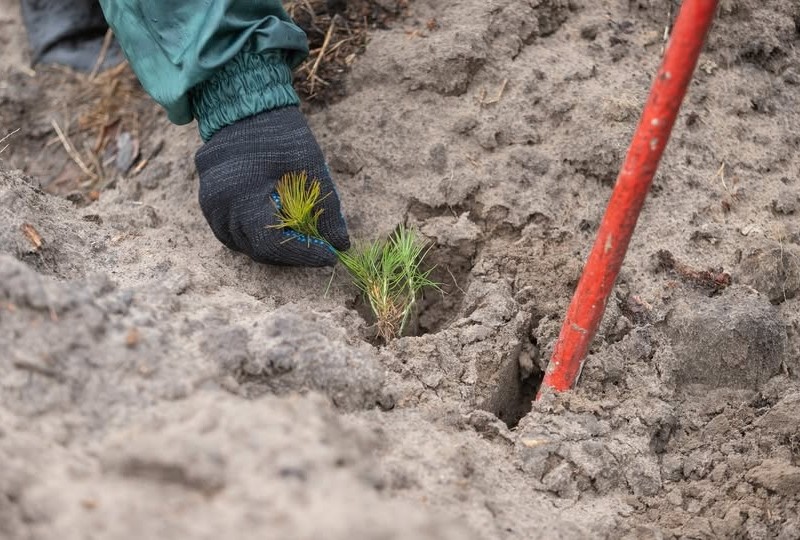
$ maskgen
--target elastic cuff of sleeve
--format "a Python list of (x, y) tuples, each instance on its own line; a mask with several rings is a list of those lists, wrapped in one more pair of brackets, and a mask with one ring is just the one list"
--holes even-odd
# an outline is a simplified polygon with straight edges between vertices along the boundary
[(240, 52), (224, 65), (222, 69), (210, 78), (194, 87), (190, 93), (192, 112), (198, 123), (200, 134), (203, 140), (207, 141), (221, 128), (234, 123), (241, 119), (271, 110), (299, 104), (300, 100), (292, 86), (292, 74), (282, 52), (273, 51), (265, 53)]

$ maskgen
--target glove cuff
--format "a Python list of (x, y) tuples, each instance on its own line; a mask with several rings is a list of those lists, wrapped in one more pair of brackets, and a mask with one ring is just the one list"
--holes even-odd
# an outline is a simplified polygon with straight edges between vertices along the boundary
[(219, 130), (240, 120), (266, 111), (299, 104), (300, 100), (292, 86), (292, 73), (286, 61), (284, 52), (278, 51), (271, 51), (264, 53), (252, 53), (242, 51), (225, 64), (223, 68), (212, 77), (194, 87), (190, 92), (192, 112), (197, 121), (201, 137), (206, 142)]

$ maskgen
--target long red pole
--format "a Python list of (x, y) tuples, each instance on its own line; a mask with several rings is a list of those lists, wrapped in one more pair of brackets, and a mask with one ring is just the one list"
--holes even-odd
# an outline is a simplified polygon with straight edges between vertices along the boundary
[(571, 302), (537, 399), (545, 392), (552, 391), (558, 392), (570, 389), (579, 377), (589, 347), (595, 335), (624, 258), (639, 215), (677, 116), (717, 7), (717, 0), (684, 0), (675, 22), (662, 64), (654, 80), (650, 93), (598, 231), (596, 239)]

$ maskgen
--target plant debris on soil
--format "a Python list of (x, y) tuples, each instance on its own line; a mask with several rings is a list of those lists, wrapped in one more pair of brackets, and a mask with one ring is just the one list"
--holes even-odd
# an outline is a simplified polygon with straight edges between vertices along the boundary
[(310, 103), (329, 103), (344, 96), (343, 80), (358, 55), (363, 52), (367, 44), (369, 30), (385, 29), (407, 9), (409, 0), (377, 0), (359, 1), (337, 0), (290, 0), (283, 5), (297, 25), (305, 31), (309, 41), (310, 55), (295, 72), (294, 83), (304, 100)]
[[(154, 109), (127, 63), (123, 63), (97, 74), (79, 73), (60, 66), (38, 66), (34, 78), (26, 77), (20, 90), (21, 94), (15, 97), (20, 111), (30, 111), (26, 126), (21, 127), (21, 137), (15, 153), (20, 158), (14, 161), (39, 176), (43, 187), (47, 192), (65, 197), (81, 204), (88, 204), (92, 199), (89, 193), (102, 191), (121, 174), (138, 173), (147, 165), (147, 158), (152, 157), (158, 143), (151, 138), (154, 133), (152, 123), (161, 113)], [(45, 112), (39, 105), (44, 98), (43, 93), (54, 106)], [(12, 107), (7, 121), (20, 122), (14, 116)], [(53, 154), (64, 156), (61, 160), (44, 157)], [(38, 85), (34, 92), (30, 92), (28, 87)]]
[(731, 285), (731, 275), (721, 270), (698, 270), (676, 260), (674, 255), (669, 250), (659, 250), (656, 255), (659, 266), (662, 270), (673, 273), (682, 280), (708, 290), (711, 294), (716, 294)]

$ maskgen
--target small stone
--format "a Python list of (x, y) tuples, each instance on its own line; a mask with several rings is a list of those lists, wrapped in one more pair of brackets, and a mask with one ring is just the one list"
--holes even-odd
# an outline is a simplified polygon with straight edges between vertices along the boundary
[(744, 236), (758, 236), (763, 235), (763, 229), (754, 224), (748, 224), (740, 229), (740, 233)]
[(546, 489), (561, 496), (566, 496), (571, 489), (572, 485), (572, 469), (568, 463), (563, 462), (550, 471), (542, 478), (542, 482)]
[(653, 496), (657, 494), (662, 486), (662, 480), (658, 464), (652, 460), (641, 457), (635, 458), (629, 463), (624, 472), (625, 480), (635, 496)]
[(664, 456), (661, 462), (661, 474), (664, 480), (669, 480), (675, 483), (683, 477), (683, 461), (680, 456), (669, 454)]
[(487, 127), (479, 130), (476, 134), (477, 139), (480, 146), (484, 149), (488, 151), (492, 151), (498, 147), (498, 141), (497, 139), (498, 133), (495, 129)]
[(711, 465), (711, 458), (709, 453), (700, 451), (697, 451), (687, 456), (684, 462), (683, 475), (686, 478), (704, 479), (710, 471)]
[(130, 328), (126, 335), (125, 342), (126, 347), (131, 348), (135, 348), (139, 343), (141, 339), (140, 333), (138, 329), (134, 327), (135, 328)]
[(456, 120), (453, 124), (452, 129), (455, 133), (462, 135), (466, 135), (472, 131), (477, 127), (479, 122), (475, 117), (471, 116), (462, 116)]
[(742, 508), (737, 505), (734, 505), (729, 508), (724, 515), (718, 532), (726, 536), (731, 535), (741, 527), (744, 522), (747, 515)]
[(692, 498), (689, 501), (686, 508), (687, 512), (694, 514), (698, 514), (702, 508), (702, 504), (700, 500)]
[(727, 464), (723, 462), (714, 467), (710, 475), (711, 480), (716, 483), (721, 483), (726, 479), (727, 475), (728, 468)]
[(429, 388), (434, 389), (438, 387), (441, 383), (444, 377), (441, 372), (431, 372), (424, 374), (421, 380), (424, 385)]

